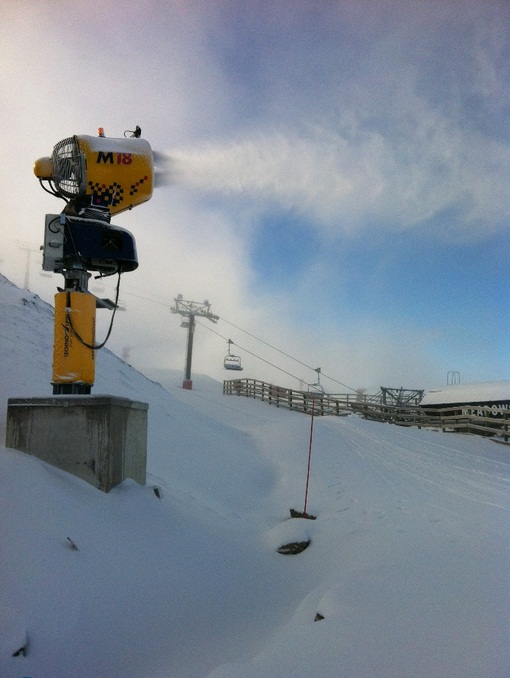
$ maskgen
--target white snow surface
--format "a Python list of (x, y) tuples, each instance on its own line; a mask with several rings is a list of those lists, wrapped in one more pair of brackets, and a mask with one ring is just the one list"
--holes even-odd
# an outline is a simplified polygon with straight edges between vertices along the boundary
[(510, 380), (502, 380), (495, 382), (491, 382), (455, 385), (449, 386), (427, 392), (421, 402), (422, 405), (446, 404), (476, 403), (500, 401), (510, 401)]
[[(510, 448), (479, 437), (412, 429), (366, 421), (357, 416), (315, 418), (307, 509), (317, 520), (289, 519), (289, 508), (303, 510), (311, 418), (252, 399), (222, 395), (221, 384), (195, 375), (193, 391), (182, 390), (182, 374), (162, 373), (167, 390), (134, 370), (105, 349), (98, 354), (95, 391), (149, 402), (148, 481), (146, 487), (127, 480), (107, 494), (29, 455), (10, 449), (0, 448), (0, 675), (4, 678), (115, 678), (277, 678), (508, 678), (510, 671)], [(4, 441), (7, 398), (51, 395), (52, 308), (0, 278), (0, 431)], [(298, 555), (280, 555), (276, 549), (284, 543), (311, 539), (310, 547)], [(27, 653), (12, 656), (23, 646)]]

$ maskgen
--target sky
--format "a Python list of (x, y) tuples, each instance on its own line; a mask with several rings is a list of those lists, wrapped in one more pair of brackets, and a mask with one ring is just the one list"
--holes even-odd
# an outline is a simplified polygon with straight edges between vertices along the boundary
[[(119, 137), (137, 125), (163, 162), (165, 184), (155, 189), (151, 201), (113, 220), (136, 237), (140, 268), (123, 276), (120, 295), (125, 310), (117, 313), (109, 347), (142, 371), (185, 368), (186, 332), (170, 309), (178, 293), (188, 300), (209, 301), (219, 323), (200, 320), (194, 338), (193, 371), (221, 379), (233, 376), (222, 369), (229, 338), (243, 363), (242, 376), (293, 386), (317, 382), (316, 367), (321, 367), (323, 388), (334, 394), (362, 388), (374, 393), (382, 386), (426, 389), (444, 385), (453, 373), (464, 383), (510, 379), (509, 262), (510, 99), (508, 94), (510, 6), (499, 0), (301, 2), (180, 1), (90, 2), (4, 0), (0, 33), (0, 122), (3, 128), (2, 201), (0, 272), (50, 302), (62, 277), (40, 271), (45, 213), (59, 213), (63, 204), (41, 190), (32, 170), (34, 160), (50, 154), (55, 143), (74, 134), (94, 134), (102, 126), (107, 136)], [(114, 280), (91, 281), (92, 292), (112, 297)], [(98, 312), (98, 342), (108, 330), (109, 311)]]

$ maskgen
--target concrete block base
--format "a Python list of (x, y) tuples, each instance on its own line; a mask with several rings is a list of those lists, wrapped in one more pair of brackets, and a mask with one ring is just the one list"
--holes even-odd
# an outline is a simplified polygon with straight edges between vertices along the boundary
[(147, 423), (148, 405), (125, 398), (103, 395), (63, 395), (44, 398), (12, 398), (8, 400), (6, 446), (25, 452), (83, 479), (106, 493), (125, 479), (130, 478), (143, 485), (146, 481), (147, 437)]

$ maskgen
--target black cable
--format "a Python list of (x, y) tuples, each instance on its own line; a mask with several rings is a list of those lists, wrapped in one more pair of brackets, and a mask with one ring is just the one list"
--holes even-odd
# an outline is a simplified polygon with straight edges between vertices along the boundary
[(70, 291), (68, 291), (68, 297), (66, 315), (66, 319), (73, 334), (83, 345), (92, 350), (99, 350), (105, 346), (111, 334), (113, 327), (115, 315), (117, 311), (120, 287), (121, 272), (119, 268), (118, 273), (118, 279), (117, 283), (115, 303), (109, 328), (106, 337), (102, 343), (98, 344), (91, 344), (85, 341), (79, 334), (73, 325), (70, 313), (71, 308), (70, 299)]
[(141, 128), (137, 125), (134, 130), (125, 130), (124, 133), (124, 137), (128, 138), (127, 135), (128, 132), (131, 136), (130, 138), (139, 138), (141, 135)]
[[(220, 317), (220, 321), (221, 320), (250, 336), (256, 340), (264, 344), (270, 348), (295, 361), (296, 362), (309, 369), (317, 372), (317, 368), (313, 368), (300, 360), (292, 356), (280, 349), (274, 346), (245, 330), (239, 327), (233, 323), (225, 319)], [(358, 392), (355, 388), (345, 384), (327, 375), (321, 371), (320, 374), (324, 377), (354, 392)]]
[(279, 349), (273, 346), (267, 342), (259, 338), (247, 331), (243, 329), (231, 322), (225, 319), (220, 317), (220, 320), (224, 320), (223, 321), (248, 335), (272, 349), (277, 351), (283, 355), (291, 359), (305, 367), (314, 371), (316, 371), (316, 368), (312, 368), (308, 365)]
[(64, 233), (64, 237), (68, 237), (71, 244), (74, 252), (75, 258), (84, 263), (83, 257), (81, 257), (76, 246), (73, 233), (71, 227), (71, 222), (66, 218)]
[[(243, 351), (249, 354), (263, 362), (295, 379), (299, 382), (304, 381), (301, 378), (268, 361), (254, 353), (249, 350), (230, 340), (232, 345), (237, 346)], [(213, 329), (207, 325), (204, 324), (195, 319), (195, 322), (205, 328), (224, 339), (225, 341), (229, 341), (229, 339)]]
[[(280, 353), (286, 357), (317, 373), (317, 368), (314, 368), (300, 360), (280, 349), (224, 318), (220, 317), (219, 319), (267, 346), (272, 349)], [(299, 378), (274, 364), (249, 351), (249, 350), (238, 345), (240, 349), (244, 350), (260, 360), (292, 377), (300, 381), (305, 381), (301, 378)], [(171, 305), (167, 302), (157, 300), (152, 297), (143, 296), (132, 292), (126, 293), (131, 296), (149, 301), (164, 306), (171, 307)], [(326, 374), (321, 370), (321, 376), (354, 392), (358, 392), (356, 388), (348, 385)], [(209, 325), (205, 325), (198, 323), (209, 330), (222, 338), (228, 342), (228, 338), (213, 330)], [(165, 299), (162, 295), (160, 299)]]
[[(61, 232), (60, 216), (57, 216), (51, 220), (48, 224), (48, 230), (52, 233), (56, 234), (60, 232)], [(56, 223), (58, 223), (58, 227), (56, 229), (52, 227), (54, 226), (52, 225)]]

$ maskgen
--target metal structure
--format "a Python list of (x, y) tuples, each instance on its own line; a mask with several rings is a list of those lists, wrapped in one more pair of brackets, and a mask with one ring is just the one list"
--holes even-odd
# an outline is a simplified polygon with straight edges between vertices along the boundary
[(447, 385), (458, 385), (461, 383), (460, 378), (460, 373), (457, 371), (449, 371), (447, 374)]
[(317, 374), (317, 382), (313, 384), (308, 384), (308, 391), (311, 393), (324, 394), (324, 389), (320, 382), (320, 380), (321, 368), (319, 367), (314, 369), (314, 370)]
[(175, 304), (170, 308), (171, 312), (183, 316), (183, 321), (181, 326), (187, 328), (187, 343), (186, 352), (185, 375), (183, 383), (183, 389), (192, 390), (191, 370), (192, 362), (193, 340), (195, 328), (195, 316), (203, 317), (216, 324), (220, 317), (212, 313), (210, 308), (211, 304), (206, 300), (203, 302), (199, 302), (184, 300), (181, 293), (174, 299)]
[(424, 395), (424, 390), (416, 389), (393, 388), (385, 387), (381, 387), (381, 403), (385, 405), (397, 406), (414, 405), (419, 405)]
[(31, 256), (34, 252), (40, 255), (40, 247), (34, 247), (29, 244), (24, 242), (18, 241), (18, 249), (22, 250), (26, 252), (24, 281), (23, 290), (30, 290), (30, 272)]

